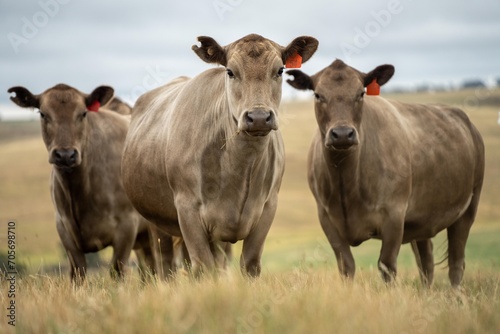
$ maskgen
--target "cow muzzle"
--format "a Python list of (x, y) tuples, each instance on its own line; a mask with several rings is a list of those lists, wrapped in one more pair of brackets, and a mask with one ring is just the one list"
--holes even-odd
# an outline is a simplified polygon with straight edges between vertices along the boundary
[(54, 165), (61, 168), (71, 168), (75, 167), (81, 163), (80, 154), (76, 149), (53, 149), (50, 155), (49, 162)]
[(354, 146), (358, 144), (358, 138), (357, 134), (356, 129), (351, 127), (345, 126), (338, 126), (340, 127), (331, 128), (328, 132), (325, 141), (325, 146), (330, 149), (339, 150), (347, 150)]
[(244, 112), (242, 119), (240, 123), (240, 130), (244, 131), (248, 134), (252, 136), (266, 136), (272, 130), (278, 130), (278, 125), (275, 113), (271, 110), (257, 109), (252, 110)]

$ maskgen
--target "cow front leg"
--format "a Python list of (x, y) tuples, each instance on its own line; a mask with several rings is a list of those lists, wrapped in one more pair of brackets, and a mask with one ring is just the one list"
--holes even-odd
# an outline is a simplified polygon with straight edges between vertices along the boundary
[(260, 276), (261, 270), (261, 259), (265, 241), (266, 238), (274, 218), (277, 206), (277, 198), (274, 198), (266, 203), (259, 221), (246, 238), (244, 239), (240, 261), (240, 266), (242, 273), (251, 277), (256, 277)]
[(73, 237), (68, 232), (64, 227), (63, 221), (57, 221), (56, 226), (60, 239), (67, 254), (70, 264), (70, 277), (72, 282), (77, 285), (80, 285), (84, 282), (86, 275), (87, 264), (84, 252), (80, 250)]
[(118, 280), (123, 279), (125, 273), (126, 265), (128, 261), (137, 236), (137, 221), (132, 220), (126, 223), (123, 223), (118, 226), (113, 243), (113, 256), (111, 261), (112, 265), (110, 270), (111, 278)]
[(318, 205), (318, 215), (320, 222), (322, 228), (334, 252), (336, 258), (338, 269), (341, 275), (350, 279), (354, 278), (355, 272), (355, 261), (353, 256), (349, 245), (347, 241), (342, 239), (339, 234), (337, 229), (336, 229), (334, 221), (322, 207)]
[(388, 223), (383, 226), (381, 230), (382, 246), (378, 263), (378, 268), (382, 277), (386, 283), (390, 283), (395, 279), (397, 272), (397, 259), (402, 242), (403, 234), (403, 224), (401, 219), (401, 223)]
[(176, 200), (176, 206), (178, 214), (179, 225), (184, 242), (188, 252), (191, 265), (191, 272), (195, 277), (199, 277), (204, 273), (209, 273), (213, 274), (215, 271), (215, 260), (210, 245), (209, 236), (201, 219), (199, 211), (199, 208), (183, 204), (186, 203), (190, 203), (189, 198), (182, 200), (179, 195)]

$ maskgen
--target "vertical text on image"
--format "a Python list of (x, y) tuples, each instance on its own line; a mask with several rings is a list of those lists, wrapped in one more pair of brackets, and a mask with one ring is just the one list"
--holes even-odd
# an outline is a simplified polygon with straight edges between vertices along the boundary
[(6, 308), (7, 312), (7, 321), (10, 326), (15, 326), (16, 322), (16, 273), (17, 275), (16, 266), (16, 230), (15, 232), (16, 224), (14, 221), (9, 221), (7, 225), (7, 266), (6, 270), (7, 280), (7, 290), (8, 304)]

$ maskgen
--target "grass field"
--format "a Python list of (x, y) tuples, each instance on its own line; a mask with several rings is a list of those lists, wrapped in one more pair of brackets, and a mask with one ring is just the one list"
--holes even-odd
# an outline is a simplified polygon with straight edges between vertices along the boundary
[[(137, 332), (190, 333), (290, 333), (359, 332), (382, 333), (445, 333), (497, 332), (500, 328), (500, 298), (498, 289), (500, 281), (500, 128), (497, 124), (497, 116), (500, 109), (500, 91), (471, 91), (428, 94), (400, 94), (386, 97), (413, 102), (436, 102), (456, 105), (464, 109), (482, 134), (486, 145), (486, 174), (478, 215), (466, 248), (467, 261), (462, 294), (449, 289), (445, 264), (438, 266), (435, 284), (430, 290), (423, 289), (418, 282), (418, 274), (411, 251), (407, 245), (403, 246), (398, 261), (400, 270), (395, 286), (383, 285), (375, 267), (380, 248), (380, 241), (369, 241), (353, 249), (358, 271), (354, 282), (343, 282), (338, 275), (333, 253), (319, 225), (314, 200), (308, 188), (305, 176), (307, 150), (316, 127), (311, 101), (283, 103), (281, 114), (281, 126), (286, 147), (286, 168), (277, 215), (264, 249), (262, 278), (254, 281), (245, 280), (238, 273), (236, 260), (230, 272), (217, 280), (207, 278), (196, 283), (182, 276), (169, 283), (157, 282), (142, 286), (134, 273), (124, 283), (116, 284), (109, 279), (105, 268), (92, 274), (84, 287), (75, 290), (70, 286), (66, 270), (67, 260), (61, 248), (55, 228), (54, 215), (49, 193), (49, 166), (37, 123), (0, 123), (0, 253), (5, 253), (7, 222), (14, 219), (16, 226), (16, 260), (28, 266), (28, 274), (17, 280), (17, 330), (23, 333), (133, 333)], [(3, 309), (0, 332), (11, 329), (6, 320), (7, 282), (2, 280), (0, 295)], [(438, 260), (446, 249), (445, 237), (441, 233), (435, 240), (435, 255)], [(61, 273), (54, 275), (49, 273), (53, 267), (61, 267)], [(102, 258), (109, 259), (110, 250), (105, 250)], [(239, 242), (234, 253), (239, 257)]]

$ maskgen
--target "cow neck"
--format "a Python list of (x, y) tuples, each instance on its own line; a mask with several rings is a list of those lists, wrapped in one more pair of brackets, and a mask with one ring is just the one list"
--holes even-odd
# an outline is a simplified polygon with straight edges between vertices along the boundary
[(92, 167), (89, 157), (85, 156), (85, 146), (89, 145), (88, 140), (84, 140), (84, 144), (81, 150), (82, 157), (82, 161), (80, 165), (68, 170), (61, 169), (54, 167), (53, 168), (57, 178), (63, 189), (66, 199), (69, 203), (70, 209), (70, 214), (72, 218), (72, 223), (70, 228), (66, 227), (70, 232), (75, 242), (79, 248), (83, 250), (83, 246), (84, 244), (81, 235), (81, 222), (77, 213), (82, 210), (81, 206), (85, 206), (92, 205), (92, 199), (88, 197), (92, 194), (92, 185), (90, 184), (92, 177), (88, 175)]
[(349, 203), (355, 201), (359, 196), (359, 189), (355, 187), (359, 184), (359, 167), (358, 163), (359, 159), (359, 146), (355, 150), (347, 153), (338, 153), (325, 148), (324, 150), (325, 158), (327, 162), (330, 175), (330, 181), (334, 190), (337, 189), (339, 194), (338, 200), (342, 213), (345, 225), (349, 226), (348, 211), (348, 207)]
[[(243, 195), (243, 203), (245, 203), (248, 197), (250, 191), (251, 179), (255, 174), (265, 157), (265, 150), (269, 145), (271, 133), (265, 137), (253, 137), (241, 131), (234, 139), (227, 142), (222, 158), (228, 160), (226, 166), (231, 166), (232, 170), (226, 171), (231, 177), (230, 184), (234, 185), (240, 182), (241, 192)], [(242, 206), (239, 210), (243, 210)]]
[(72, 218), (68, 227), (65, 219), (63, 222), (66, 229), (71, 235), (78, 248), (82, 250), (84, 244), (81, 235), (80, 220), (76, 213), (79, 211), (77, 207), (78, 203), (86, 203), (85, 199), (80, 198), (82, 194), (86, 193), (86, 191), (82, 191), (84, 181), (82, 177), (82, 170), (79, 166), (69, 170), (63, 170), (53, 167), (54, 173), (62, 187), (64, 194), (69, 205), (69, 214)]

